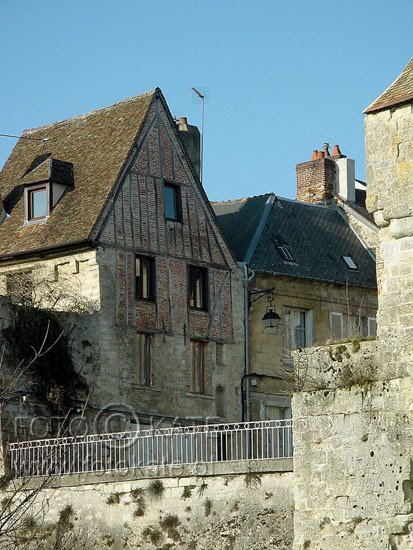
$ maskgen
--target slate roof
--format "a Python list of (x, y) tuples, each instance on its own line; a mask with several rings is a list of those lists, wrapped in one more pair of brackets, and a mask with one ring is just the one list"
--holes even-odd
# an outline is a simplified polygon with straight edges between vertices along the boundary
[[(335, 205), (316, 205), (280, 198), (271, 194), (238, 200), (212, 204), (222, 230), (238, 261), (245, 261), (246, 252), (254, 237), (253, 226), (257, 227), (257, 221), (265, 217), (265, 224), (259, 234), (255, 236), (255, 245), (248, 264), (254, 271), (294, 277), (340, 283), (376, 289), (376, 278), (375, 261), (358, 238), (344, 217)], [(293, 257), (295, 262), (285, 262), (277, 248), (278, 244), (287, 246)], [(351, 256), (358, 267), (356, 271), (348, 268), (342, 256)], [(273, 201), (270, 210), (266, 213), (265, 206), (272, 195)]]
[[(227, 201), (211, 203), (214, 211), (218, 219), (219, 224), (230, 247), (237, 261), (244, 261), (247, 256), (248, 250), (253, 240), (263, 215), (267, 201), (273, 195), (268, 194), (231, 201)], [(242, 223), (242, 227), (238, 225), (238, 222)]]
[(413, 101), (413, 58), (411, 58), (408, 64), (398, 78), (363, 112), (367, 113), (371, 113), (408, 102)]
[[(15, 146), (0, 174), (0, 191), (6, 211), (11, 215), (0, 226), (0, 259), (20, 253), (63, 246), (76, 242), (87, 241), (103, 207), (129, 155), (153, 99), (161, 90), (157, 89), (84, 115), (31, 130), (26, 130)], [(73, 164), (74, 183), (58, 202), (46, 223), (23, 225), (24, 215), (23, 188), (35, 177), (33, 172), (38, 172), (35, 179), (53, 174), (66, 183), (70, 182), (72, 166), (68, 163)]]

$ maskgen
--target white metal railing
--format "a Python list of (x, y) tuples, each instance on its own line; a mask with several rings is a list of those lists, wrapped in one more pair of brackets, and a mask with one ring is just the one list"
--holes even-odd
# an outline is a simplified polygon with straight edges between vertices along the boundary
[(292, 457), (292, 420), (275, 420), (269, 421), (229, 424), (217, 424), (198, 426), (153, 429), (135, 432), (126, 432), (46, 439), (13, 443), (9, 445), (12, 475), (16, 477), (41, 476), (125, 470), (141, 467), (182, 464), (213, 463), (229, 461), (254, 460), (261, 460)]

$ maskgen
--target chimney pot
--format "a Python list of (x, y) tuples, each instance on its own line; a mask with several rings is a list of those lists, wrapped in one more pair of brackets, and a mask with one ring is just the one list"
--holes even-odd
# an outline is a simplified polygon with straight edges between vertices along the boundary
[(330, 156), (329, 149), (329, 143), (324, 143), (324, 157), (326, 157)]
[(312, 161), (317, 159), (318, 157), (318, 150), (316, 149), (314, 149), (310, 160), (312, 160)]
[(332, 156), (341, 156), (342, 154), (340, 148), (338, 144), (335, 144), (333, 150)]
[(321, 159), (324, 158), (324, 152), (322, 151), (317, 151), (317, 159)]
[(180, 117), (178, 123), (180, 131), (188, 131), (188, 124), (187, 117)]

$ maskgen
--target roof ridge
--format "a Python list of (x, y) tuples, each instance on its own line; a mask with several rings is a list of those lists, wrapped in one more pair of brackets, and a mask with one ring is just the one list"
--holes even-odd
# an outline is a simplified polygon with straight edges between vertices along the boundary
[(273, 192), (270, 192), (262, 194), (246, 197), (241, 197), (237, 199), (230, 199), (222, 201), (209, 201), (214, 205), (221, 205), (234, 203), (238, 202), (247, 201), (251, 199), (262, 197), (266, 197), (272, 195), (276, 196)]
[(109, 111), (114, 108), (129, 102), (149, 96), (161, 91), (159, 87), (154, 88), (136, 96), (132, 96), (108, 106), (95, 109), (83, 114), (78, 115), (44, 125), (35, 128), (25, 129), (22, 134), (23, 136), (32, 134), (45, 129), (58, 126), (65, 123), (77, 120), (85, 119), (96, 114), (101, 113), (105, 111)]

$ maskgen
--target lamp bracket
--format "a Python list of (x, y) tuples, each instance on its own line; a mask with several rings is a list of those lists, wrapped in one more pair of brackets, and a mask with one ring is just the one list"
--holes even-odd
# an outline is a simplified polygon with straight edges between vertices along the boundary
[[(262, 298), (262, 297), (267, 296), (267, 299), (270, 304), (273, 302), (274, 298), (274, 292), (275, 288), (274, 287), (262, 290), (260, 290), (250, 291), (250, 305)], [(255, 296), (255, 298), (251, 298), (251, 296)]]

